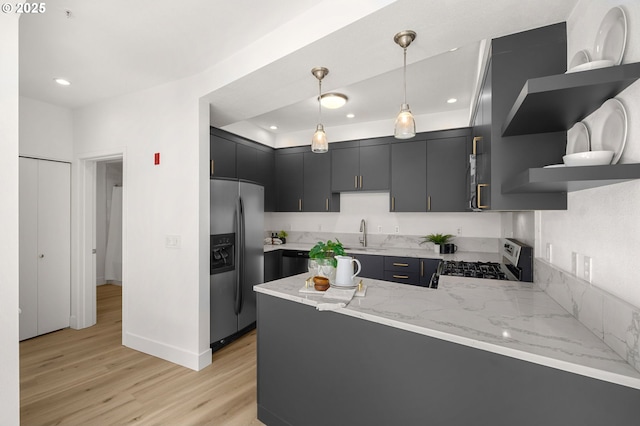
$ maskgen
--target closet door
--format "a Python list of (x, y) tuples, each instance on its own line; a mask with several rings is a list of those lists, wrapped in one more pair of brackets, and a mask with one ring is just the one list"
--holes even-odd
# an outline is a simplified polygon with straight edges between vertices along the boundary
[(39, 161), (38, 182), (38, 335), (61, 329), (69, 326), (70, 310), (70, 164), (50, 161)]
[(20, 158), (19, 182), (20, 252), (20, 307), (22, 311), (20, 318), (20, 340), (68, 327), (70, 315), (70, 165), (66, 163)]

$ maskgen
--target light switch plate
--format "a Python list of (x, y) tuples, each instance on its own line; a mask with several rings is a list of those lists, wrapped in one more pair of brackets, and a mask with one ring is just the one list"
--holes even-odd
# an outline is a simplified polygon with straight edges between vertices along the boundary
[(165, 240), (165, 244), (166, 248), (173, 248), (175, 249), (180, 248), (181, 242), (181, 240), (180, 236), (176, 235), (166, 235)]
[(592, 269), (593, 265), (591, 257), (587, 256), (584, 256), (584, 270), (583, 268), (584, 279), (590, 283), (592, 282)]

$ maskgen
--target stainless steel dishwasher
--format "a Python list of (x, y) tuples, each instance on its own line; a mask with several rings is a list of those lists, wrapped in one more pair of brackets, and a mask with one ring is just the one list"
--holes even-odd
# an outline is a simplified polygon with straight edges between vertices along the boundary
[(294, 275), (300, 274), (308, 271), (308, 266), (309, 252), (301, 250), (284, 250), (282, 254), (282, 277), (288, 277)]

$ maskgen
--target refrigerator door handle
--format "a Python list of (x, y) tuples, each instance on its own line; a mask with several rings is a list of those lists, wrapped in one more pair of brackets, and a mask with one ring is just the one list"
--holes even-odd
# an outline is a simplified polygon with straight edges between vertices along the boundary
[(241, 196), (238, 199), (238, 242), (237, 240), (239, 257), (238, 258), (238, 270), (236, 276), (236, 284), (235, 305), (234, 310), (237, 316), (241, 312), (242, 304), (242, 283), (244, 282), (245, 254), (245, 223), (244, 204)]

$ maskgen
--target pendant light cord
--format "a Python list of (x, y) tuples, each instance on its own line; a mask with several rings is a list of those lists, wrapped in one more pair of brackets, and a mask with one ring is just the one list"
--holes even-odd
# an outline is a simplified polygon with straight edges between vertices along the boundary
[(407, 50), (406, 47), (402, 50), (404, 50), (404, 65), (403, 69), (404, 81), (404, 104), (408, 103), (406, 101), (406, 54)]
[(319, 112), (319, 116), (318, 123), (321, 124), (321, 88), (321, 84), (322, 80), (320, 78), (319, 83), (319, 93), (318, 100)]

